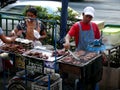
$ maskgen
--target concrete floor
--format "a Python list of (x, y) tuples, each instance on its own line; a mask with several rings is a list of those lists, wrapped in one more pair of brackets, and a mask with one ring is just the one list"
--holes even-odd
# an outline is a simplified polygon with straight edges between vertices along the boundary
[[(13, 77), (13, 75), (4, 75), (6, 76), (1, 75), (0, 78), (0, 90), (7, 90), (7, 88), (5, 88), (5, 86), (6, 84), (4, 83), (8, 83), (9, 79)], [(69, 83), (63, 83), (63, 88), (61, 89), (66, 90), (75, 90), (74, 82), (73, 84)], [(106, 90), (105, 88), (106, 87), (103, 87), (99, 86), (99, 90)], [(120, 89), (114, 89), (108, 88), (107, 90), (116, 90), (120, 90)], [(78, 90), (80, 90), (79, 88)], [(30, 89), (29, 88), (29, 90), (30, 90)]]

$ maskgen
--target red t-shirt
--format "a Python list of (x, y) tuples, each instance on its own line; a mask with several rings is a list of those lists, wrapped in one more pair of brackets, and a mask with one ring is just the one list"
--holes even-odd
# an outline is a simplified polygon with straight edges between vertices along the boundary
[[(68, 33), (70, 36), (75, 38), (76, 47), (78, 44), (79, 37), (79, 33), (80, 27), (79, 29), (78, 21), (77, 23), (73, 24), (73, 25), (70, 29)], [(92, 27), (94, 31), (94, 35), (95, 39), (99, 39), (100, 37), (100, 32), (98, 26), (95, 24), (97, 23), (91, 22), (92, 23)], [(79, 22), (81, 24), (82, 30), (90, 30), (90, 24), (86, 24), (82, 22)]]

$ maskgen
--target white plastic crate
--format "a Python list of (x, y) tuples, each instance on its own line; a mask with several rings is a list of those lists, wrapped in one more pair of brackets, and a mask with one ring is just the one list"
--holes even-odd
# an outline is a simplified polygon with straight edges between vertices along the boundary
[(44, 74), (46, 74), (55, 73), (55, 69), (50, 68), (46, 68), (45, 66), (44, 70)]
[[(61, 78), (59, 79), (52, 84), (50, 86), (50, 90), (62, 90), (62, 79)], [(30, 85), (32, 86), (31, 89), (32, 90), (48, 90), (48, 87), (37, 85), (36, 82), (34, 82)]]

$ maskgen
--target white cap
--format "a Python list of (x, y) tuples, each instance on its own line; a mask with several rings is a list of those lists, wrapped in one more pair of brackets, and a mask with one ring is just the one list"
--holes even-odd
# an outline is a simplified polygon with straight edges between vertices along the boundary
[(84, 8), (83, 12), (85, 16), (86, 15), (92, 15), (90, 16), (94, 17), (95, 9), (93, 7), (87, 6), (89, 7)]

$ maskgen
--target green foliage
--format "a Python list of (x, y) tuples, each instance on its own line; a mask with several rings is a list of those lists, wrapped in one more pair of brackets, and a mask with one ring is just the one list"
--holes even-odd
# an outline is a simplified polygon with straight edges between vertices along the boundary
[(36, 7), (36, 8), (38, 12), (38, 18), (40, 18), (44, 19), (48, 18), (48, 14), (47, 16), (48, 13), (46, 8), (38, 7)]
[[(60, 22), (61, 14), (60, 16), (62, 8), (59, 7), (57, 11), (52, 14), (49, 14), (47, 11), (47, 9), (40, 6), (39, 6), (34, 7), (37, 9), (38, 13), (38, 18), (42, 19), (46, 19), (49, 20), (47, 19), (55, 20), (59, 20)], [(68, 20), (74, 21), (73, 22), (77, 20), (76, 17), (76, 16), (80, 15), (76, 12), (72, 12), (74, 11), (70, 8), (68, 8)], [(34, 6), (26, 6), (24, 10), (23, 15), (25, 15), (25, 12), (27, 8), (32, 7)]]
[[(36, 8), (38, 15), (37, 13), (38, 18), (47, 19), (48, 19), (49, 15), (46, 8), (44, 8), (40, 6), (36, 6), (35, 8)], [(26, 10), (31, 7), (32, 7), (34, 6), (26, 6), (23, 12), (23, 15), (26, 15)]]

